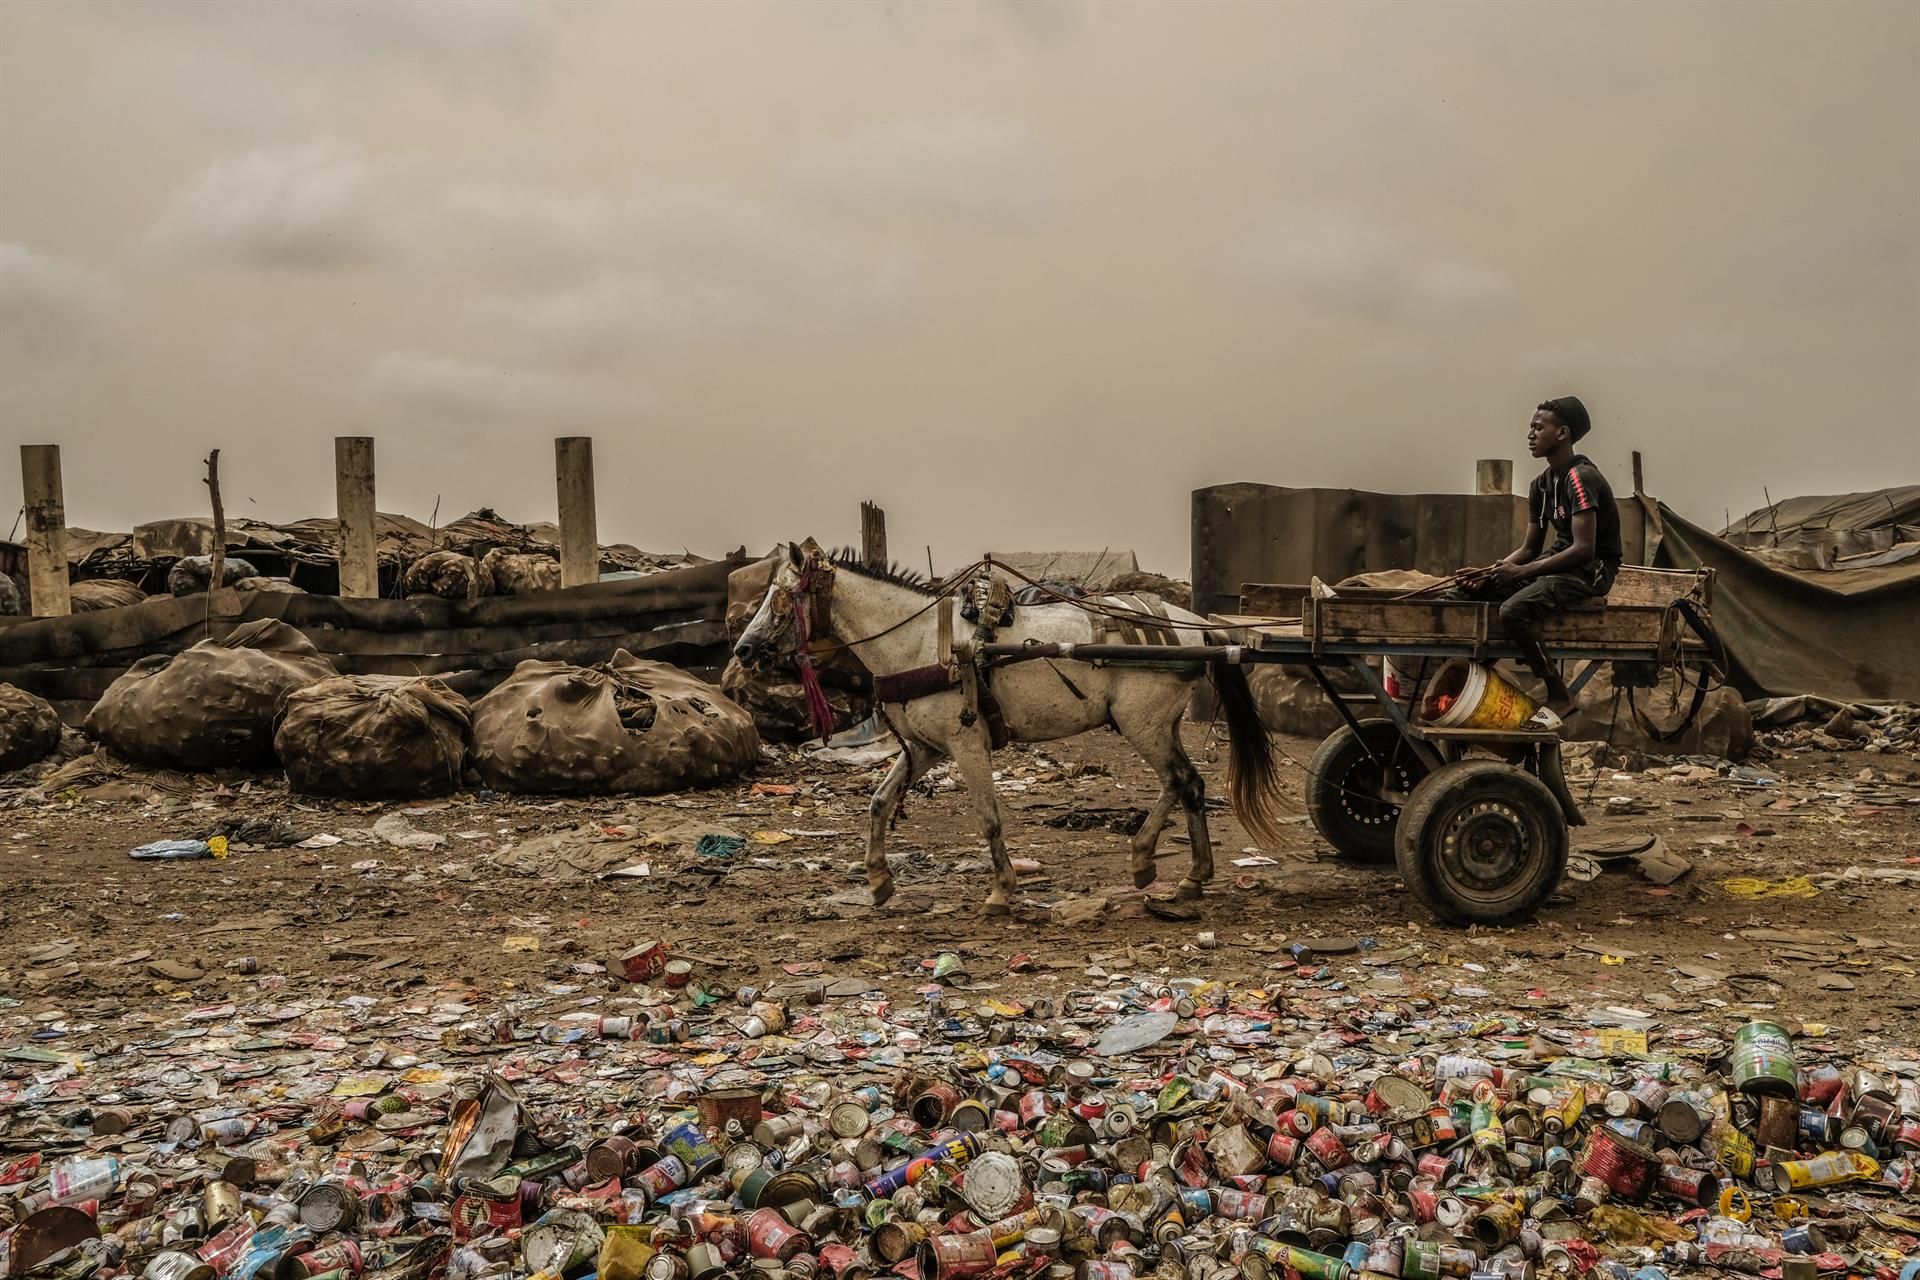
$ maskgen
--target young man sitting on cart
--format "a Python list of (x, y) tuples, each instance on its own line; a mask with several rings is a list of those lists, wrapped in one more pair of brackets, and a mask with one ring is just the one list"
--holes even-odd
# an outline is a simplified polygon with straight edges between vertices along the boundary
[[(1607, 595), (1622, 561), (1620, 522), (1611, 487), (1592, 461), (1574, 448), (1590, 431), (1589, 412), (1577, 396), (1565, 396), (1540, 403), (1528, 428), (1529, 453), (1548, 464), (1528, 489), (1529, 521), (1525, 542), (1504, 559), (1487, 568), (1462, 571), (1451, 597), (1502, 601), (1499, 613), (1505, 635), (1523, 651), (1527, 665), (1547, 686), (1549, 708), (1562, 717), (1571, 713), (1573, 701), (1557, 666), (1539, 641), (1543, 621), (1581, 601)], [(1542, 553), (1549, 529), (1555, 535), (1552, 550)]]

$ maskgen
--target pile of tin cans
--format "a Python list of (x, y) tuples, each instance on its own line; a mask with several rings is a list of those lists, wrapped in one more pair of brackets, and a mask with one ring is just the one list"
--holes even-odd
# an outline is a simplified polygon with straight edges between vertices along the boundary
[[(809, 1062), (778, 1003), (756, 1002), (750, 1028), (733, 1022), (730, 1044), (756, 1046), (752, 1068), (715, 1068), (717, 1042), (623, 1034), (568, 1048), (573, 1106), (532, 1108), (505, 1073), (473, 1073), (442, 1089), (399, 1075), (372, 1098), (284, 1103), (199, 1120), (101, 1104), (90, 1111), (93, 1135), (48, 1133), (44, 1148), (0, 1162), (5, 1274), (173, 1280), (472, 1280), (492, 1276), (563, 1280), (812, 1280), (1023, 1278), (1053, 1280), (1530, 1280), (1538, 1276), (1658, 1277), (1707, 1269), (1797, 1280), (1845, 1274), (1919, 1280), (1920, 1219), (1911, 1215), (1920, 1096), (1910, 1065), (1806, 1061), (1785, 1027), (1757, 1020), (1662, 1055), (1628, 1035), (1403, 1044), (1331, 1023), (1314, 1036), (1284, 1036), (1270, 995), (1214, 987), (1150, 997), (1147, 1011), (1038, 1021), (1032, 1004), (988, 1027), (965, 1012), (934, 1006), (912, 1056), (831, 1053)], [(667, 1069), (638, 1097), (596, 1098), (587, 1067), (614, 1061), (626, 1044), (657, 1056), (700, 1055), (707, 1074)], [(807, 1014), (793, 1031), (822, 1046), (830, 1019)]]

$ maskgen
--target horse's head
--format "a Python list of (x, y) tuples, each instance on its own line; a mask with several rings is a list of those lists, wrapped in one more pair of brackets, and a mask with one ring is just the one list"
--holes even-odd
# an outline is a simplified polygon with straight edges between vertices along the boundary
[(825, 638), (834, 571), (832, 561), (811, 537), (800, 544), (786, 543), (776, 549), (773, 575), (760, 606), (743, 631), (732, 653), (748, 671), (759, 671), (796, 651), (796, 626), (798, 607), (806, 607), (807, 641)]

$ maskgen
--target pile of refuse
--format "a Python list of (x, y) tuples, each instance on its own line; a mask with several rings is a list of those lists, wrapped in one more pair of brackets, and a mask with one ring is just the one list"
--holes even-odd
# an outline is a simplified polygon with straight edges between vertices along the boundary
[(1811, 696), (1764, 699), (1748, 704), (1755, 724), (1762, 728), (1762, 742), (1775, 750), (1814, 750), (1876, 754), (1920, 754), (1920, 707), (1913, 704), (1848, 704)]
[[(956, 954), (909, 961), (919, 1001), (891, 1003), (863, 978), (731, 990), (694, 979), (694, 963), (651, 941), (609, 963), (632, 984), (594, 992), (556, 1018), (554, 1003), (592, 989), (550, 982), (488, 1015), (454, 999), (292, 998), (260, 974), (261, 1003), (194, 1008), (169, 1027), (135, 1017), (120, 1031), (16, 1014), (0, 1023), (0, 1271), (13, 1275), (191, 1280), (420, 1280), (490, 1276), (614, 1280), (1038, 1277), (1059, 1280), (1529, 1279), (1537, 1275), (1646, 1280), (1707, 1269), (1797, 1280), (1842, 1273), (1914, 1280), (1920, 1231), (1911, 1196), (1920, 1137), (1920, 1062), (1886, 1051), (1852, 1061), (1821, 1027), (1735, 1019), (1721, 1029), (1665, 1027), (1636, 1010), (1593, 1010), (1575, 1026), (1424, 997), (1392, 1003), (1359, 995), (1312, 955), (1268, 988), (1106, 973), (1090, 993), (980, 997)], [(97, 1037), (91, 1051), (61, 1045), (84, 1032)]]

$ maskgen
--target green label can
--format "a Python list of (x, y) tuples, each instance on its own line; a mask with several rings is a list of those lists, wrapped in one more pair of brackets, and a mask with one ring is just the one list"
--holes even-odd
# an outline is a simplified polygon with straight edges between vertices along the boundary
[(1737, 1088), (1751, 1095), (1767, 1095), (1792, 1098), (1797, 1096), (1798, 1080), (1791, 1039), (1785, 1029), (1773, 1023), (1755, 1020), (1747, 1023), (1736, 1033), (1729, 1055), (1730, 1075)]
[(1400, 1275), (1402, 1280), (1441, 1280), (1440, 1255), (1440, 1245), (1431, 1242), (1409, 1238), (1404, 1243)]

